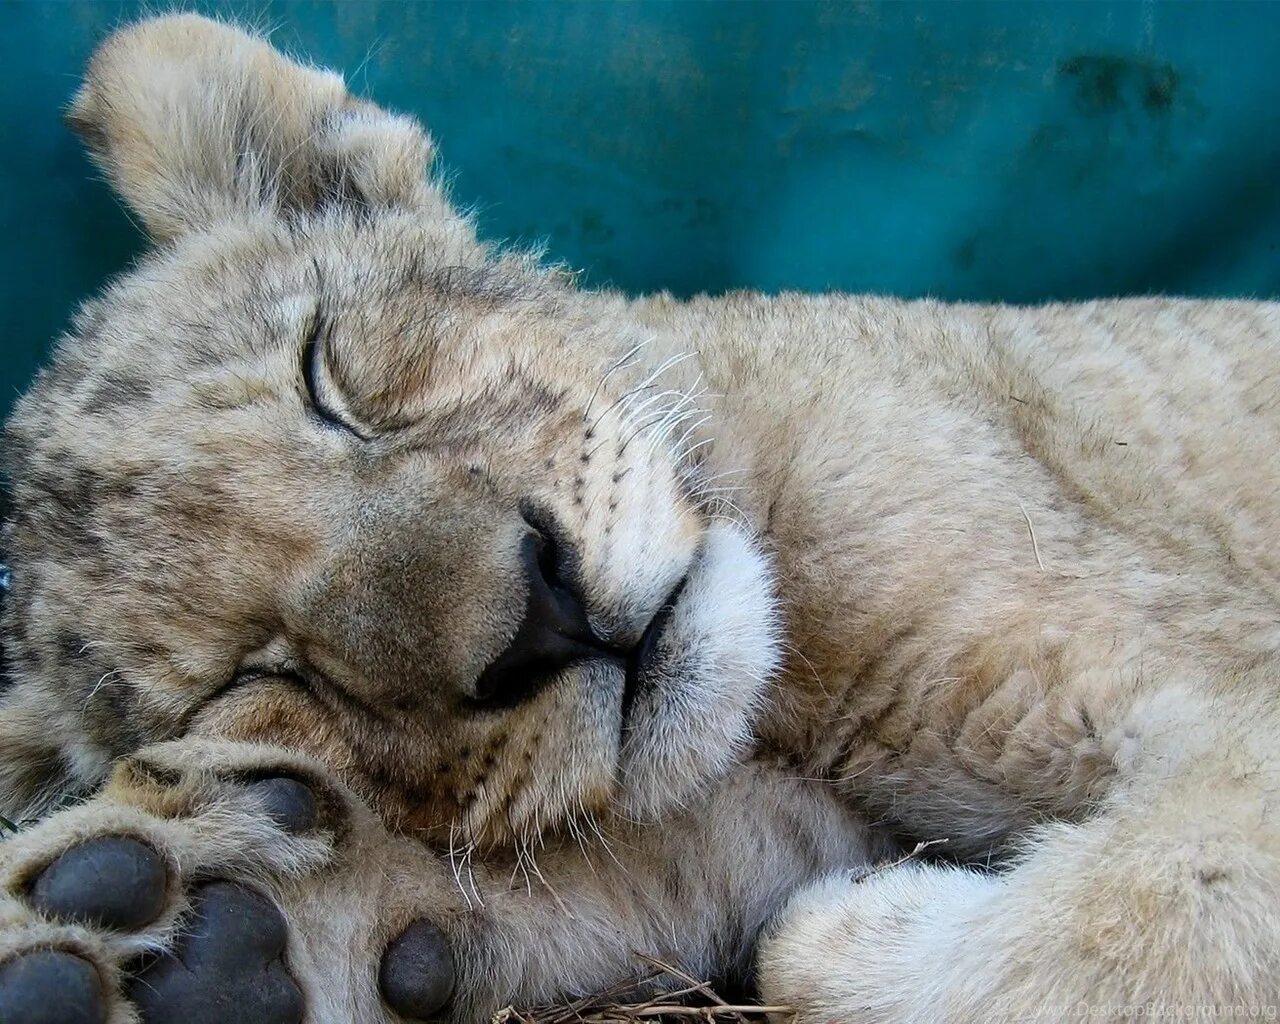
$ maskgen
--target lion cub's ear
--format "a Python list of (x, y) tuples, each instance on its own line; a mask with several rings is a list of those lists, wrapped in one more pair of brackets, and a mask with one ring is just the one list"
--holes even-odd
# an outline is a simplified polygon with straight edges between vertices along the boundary
[(145, 21), (113, 33), (96, 51), (67, 117), (86, 141), (97, 160), (158, 242), (222, 219), (260, 212), (301, 213), (335, 204), (423, 206), (444, 213), (443, 199), (425, 178), (432, 144), (417, 122), (352, 98), (338, 74), (302, 66), (282, 56), (263, 40), (231, 26), (195, 15), (174, 15)]

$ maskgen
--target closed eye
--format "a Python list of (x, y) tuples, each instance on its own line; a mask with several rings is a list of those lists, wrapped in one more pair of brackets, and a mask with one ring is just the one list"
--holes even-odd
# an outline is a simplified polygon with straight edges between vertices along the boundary
[(309, 327), (302, 355), (301, 373), (311, 409), (318, 418), (330, 426), (345, 431), (367, 442), (373, 436), (364, 430), (355, 422), (340, 392), (333, 384), (329, 364), (329, 342), (333, 325), (318, 311), (313, 317)]
[(245, 686), (268, 683), (282, 683), (292, 687), (332, 709), (336, 706), (361, 713), (367, 717), (383, 723), (388, 720), (384, 712), (310, 665), (303, 665), (291, 661), (287, 664), (258, 667), (246, 667), (239, 670), (229, 682), (208, 699), (209, 703)]

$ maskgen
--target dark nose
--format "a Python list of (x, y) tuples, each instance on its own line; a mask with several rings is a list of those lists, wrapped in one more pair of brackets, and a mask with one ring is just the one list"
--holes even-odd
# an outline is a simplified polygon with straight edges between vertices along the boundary
[(564, 578), (558, 545), (551, 534), (535, 528), (522, 539), (519, 556), (528, 587), (525, 615), (509, 647), (483, 671), (476, 685), (475, 699), (491, 707), (513, 706), (535, 694), (542, 685), (574, 662), (615, 653), (591, 630), (583, 602)]

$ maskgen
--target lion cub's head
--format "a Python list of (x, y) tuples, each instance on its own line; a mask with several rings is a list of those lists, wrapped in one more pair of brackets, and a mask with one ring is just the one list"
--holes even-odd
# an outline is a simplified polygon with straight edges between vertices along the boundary
[(4, 532), (13, 579), (3, 627), (13, 683), (1, 713), (0, 806), (17, 813), (61, 788), (95, 783), (111, 758), (152, 740), (201, 731), (282, 742), (319, 754), (405, 827), (468, 840), (524, 835), (615, 802), (642, 814), (688, 796), (741, 752), (776, 646), (766, 565), (735, 527), (713, 526), (700, 502), (693, 396), (663, 380), (664, 345), (629, 326), (621, 300), (580, 294), (528, 258), (490, 252), (426, 175), (430, 141), (415, 123), (349, 97), (339, 77), (289, 62), (257, 38), (195, 16), (151, 20), (114, 35), (95, 56), (70, 117), (157, 244), (153, 253), (86, 308), (8, 424), (4, 454), (15, 510)]

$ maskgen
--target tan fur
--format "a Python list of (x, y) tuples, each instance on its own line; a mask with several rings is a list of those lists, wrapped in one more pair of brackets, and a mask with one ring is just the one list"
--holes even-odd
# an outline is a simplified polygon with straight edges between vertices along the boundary
[[(841, 296), (731, 296), (687, 302), (582, 291), (523, 256), (489, 251), (416, 166), (430, 148), (413, 123), (348, 99), (333, 77), (302, 69), (237, 31), (191, 17), (152, 21), (113, 37), (97, 55), (73, 112), (111, 178), (161, 243), (154, 255), (90, 306), (9, 425), (5, 452), (18, 512), (6, 535), (16, 576), (5, 629), (16, 681), (0, 727), (21, 755), (5, 762), (0, 808), (45, 807), (54, 792), (97, 784), (113, 760), (155, 740), (209, 733), (286, 745), (320, 758), (395, 826), (432, 841), (517, 842), (616, 813), (658, 819), (704, 797), (753, 747), (829, 784), (849, 809), (945, 847), (964, 867), (908, 864), (861, 881), (829, 878), (799, 897), (771, 932), (760, 962), (767, 998), (798, 1006), (805, 1021), (1021, 1020), (1107, 1007), (1280, 1004), (1280, 823), (1275, 812), (1280, 518), (1280, 310), (1272, 303), (1144, 299), (1014, 309)], [(517, 707), (476, 713), (468, 689), (517, 629), (522, 589), (513, 558), (527, 501), (554, 519), (573, 549), (575, 573), (596, 630), (619, 646), (634, 643), (677, 579), (690, 577), (648, 684), (624, 722), (621, 669), (605, 662), (570, 669)], [(334, 425), (309, 410), (300, 365), (307, 337), (324, 338), (319, 388)]]

